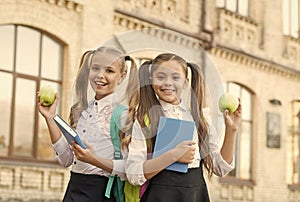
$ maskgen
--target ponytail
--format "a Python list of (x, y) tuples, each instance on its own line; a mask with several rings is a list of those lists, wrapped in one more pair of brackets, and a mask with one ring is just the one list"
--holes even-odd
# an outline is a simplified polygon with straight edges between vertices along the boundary
[(76, 128), (76, 126), (82, 111), (86, 109), (88, 105), (87, 98), (87, 93), (89, 70), (89, 61), (91, 56), (94, 51), (90, 50), (88, 50), (81, 56), (80, 61), (79, 67), (74, 86), (75, 90), (75, 94), (76, 98), (75, 103), (71, 108), (69, 118), (70, 125), (74, 128)]
[(130, 61), (131, 63), (130, 69), (129, 73), (128, 84), (126, 88), (126, 99), (128, 103), (129, 106), (131, 102), (133, 105), (137, 105), (136, 93), (137, 93), (139, 85), (138, 78), (138, 73), (137, 66), (133, 58), (129, 56), (126, 56), (124, 57), (125, 61)]
[[(128, 126), (132, 126), (135, 119), (135, 114), (137, 120), (141, 126), (147, 142), (147, 146), (148, 154), (152, 152), (155, 140), (155, 135), (157, 131), (157, 128), (160, 116), (163, 116), (163, 112), (160, 106), (160, 104), (156, 97), (154, 90), (152, 87), (152, 83), (151, 74), (153, 70), (152, 65), (152, 60), (144, 62), (139, 68), (138, 73), (134, 80), (132, 76), (132, 81), (134, 86), (137, 87), (133, 94), (129, 100), (129, 122)], [(131, 138), (131, 132), (128, 127), (126, 127), (129, 134), (125, 138), (123, 135), (122, 145), (122, 149), (126, 148), (130, 142)], [(145, 123), (145, 117), (150, 121), (150, 125)], [(153, 107), (157, 105), (159, 107)], [(138, 85), (135, 83), (137, 81)]]
[(212, 158), (210, 155), (209, 145), (208, 126), (203, 113), (204, 98), (205, 86), (203, 76), (199, 66), (195, 64), (191, 63), (187, 63), (187, 66), (190, 67), (191, 71), (191, 112), (196, 125), (198, 135), (199, 143), (199, 148), (201, 156), (204, 160), (204, 165), (208, 172), (208, 176), (211, 177), (213, 172), (213, 163)]
[[(160, 116), (164, 116), (163, 110), (152, 86), (153, 82), (151, 76), (154, 70), (154, 62), (151, 60), (143, 63), (139, 69), (140, 87), (139, 103), (144, 103), (138, 106), (137, 113), (137, 118), (139, 123), (143, 129), (144, 134), (147, 142), (147, 153), (152, 153), (154, 145)], [(145, 119), (149, 120), (149, 125), (145, 123)]]
[(126, 92), (126, 100), (128, 104), (128, 117), (122, 130), (120, 130), (121, 146), (122, 149), (127, 149), (129, 144), (131, 140), (131, 132), (132, 126), (135, 120), (136, 110), (137, 104), (138, 106), (139, 85), (138, 73), (137, 66), (133, 58), (129, 56), (125, 56), (124, 59), (131, 62), (131, 64)]

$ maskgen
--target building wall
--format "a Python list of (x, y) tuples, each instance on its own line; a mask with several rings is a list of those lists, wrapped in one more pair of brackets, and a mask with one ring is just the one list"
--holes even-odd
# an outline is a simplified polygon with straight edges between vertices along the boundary
[[(62, 95), (62, 113), (66, 115), (72, 102), (72, 86), (77, 70), (80, 56), (86, 49), (93, 49), (104, 43), (114, 39), (114, 36), (123, 35), (131, 31), (149, 28), (166, 28), (173, 31), (168, 34), (161, 30), (154, 33), (146, 33), (145, 38), (139, 40), (122, 38), (121, 45), (129, 50), (140, 47), (143, 40), (156, 38), (162, 42), (161, 47), (168, 49), (175, 48), (185, 54), (185, 50), (196, 50), (201, 46), (205, 48), (220, 74), (222, 81), (234, 81), (250, 89), (254, 95), (254, 106), (253, 169), (253, 177), (254, 183), (246, 184), (223, 181), (216, 177), (207, 181), (212, 202), (239, 201), (267, 202), (284, 201), (297, 202), (300, 198), (300, 191), (288, 189), (287, 160), (290, 107), (291, 100), (300, 99), (299, 93), (300, 87), (300, 43), (282, 35), (281, 1), (252, 1), (251, 14), (255, 18), (250, 21), (215, 7), (215, 1), (166, 1), (120, 0), (116, 1), (104, 0), (99, 1), (89, 0), (1, 0), (0, 5), (0, 24), (21, 24), (34, 27), (49, 34), (65, 44), (65, 65)], [(57, 164), (42, 164), (4, 160), (0, 159), (0, 201), (61, 201), (69, 178), (69, 169), (61, 167)], [(266, 115), (268, 111), (281, 113), (282, 121), (281, 147), (277, 149), (266, 148)], [(273, 106), (268, 101), (274, 98), (280, 99), (282, 106)], [(179, 37), (174, 33), (180, 33)], [(275, 21), (274, 16), (278, 17)]]

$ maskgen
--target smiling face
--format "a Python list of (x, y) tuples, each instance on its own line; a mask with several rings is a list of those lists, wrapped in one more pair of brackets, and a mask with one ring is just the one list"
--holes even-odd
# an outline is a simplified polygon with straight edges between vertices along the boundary
[(98, 100), (114, 92), (114, 91), (116, 87), (122, 80), (125, 77), (126, 73), (124, 70), (122, 61), (120, 61), (124, 58), (117, 57), (117, 56), (113, 54), (100, 52), (96, 52), (94, 56), (93, 56), (90, 64), (89, 79), (91, 85), (96, 94), (95, 98)]
[(172, 60), (163, 62), (153, 71), (152, 76), (152, 82), (153, 82), (152, 86), (156, 94), (159, 98), (159, 99), (164, 101), (168, 103), (176, 105), (180, 103), (182, 90), (183, 90), (187, 82), (186, 75), (184, 69), (186, 67), (184, 67), (175, 60)]

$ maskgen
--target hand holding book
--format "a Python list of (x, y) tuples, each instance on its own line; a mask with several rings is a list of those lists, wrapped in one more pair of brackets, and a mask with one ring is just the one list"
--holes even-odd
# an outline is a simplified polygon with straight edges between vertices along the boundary
[[(190, 145), (194, 144), (192, 140), (193, 138), (195, 123), (192, 121), (188, 121), (164, 117), (160, 117), (155, 144), (153, 155), (154, 158), (159, 156), (168, 151), (176, 147), (180, 152), (182, 156), (179, 158), (179, 162), (176, 162), (167, 167), (166, 169), (186, 173), (188, 170), (188, 163), (180, 163), (182, 162), (186, 162), (186, 156), (194, 156), (190, 154), (192, 154), (194, 149), (195, 148)], [(179, 149), (177, 148), (182, 147)]]
[(74, 141), (84, 149), (86, 149), (86, 147), (82, 141), (77, 133), (77, 131), (72, 128), (61, 116), (57, 114), (54, 118), (53, 118), (55, 122), (62, 132), (69, 144), (72, 145), (72, 141)]
[(74, 141), (72, 141), (72, 149), (77, 159), (84, 162), (98, 166), (94, 163), (97, 163), (97, 156), (93, 149), (91, 145), (90, 145), (86, 142), (84, 142), (86, 147), (86, 149), (83, 148), (78, 144)]
[(178, 151), (180, 157), (177, 162), (182, 163), (186, 163), (188, 164), (193, 162), (196, 150), (195, 146), (193, 146), (197, 143), (192, 140), (188, 140), (180, 143), (176, 146), (176, 150)]

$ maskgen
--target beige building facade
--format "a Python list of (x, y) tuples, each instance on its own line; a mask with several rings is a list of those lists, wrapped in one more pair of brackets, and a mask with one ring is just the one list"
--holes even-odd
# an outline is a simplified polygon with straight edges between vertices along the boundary
[(135, 57), (138, 62), (151, 57), (162, 51), (172, 51), (190, 60), (200, 61), (209, 86), (211, 112), (214, 118), (220, 119), (216, 105), (217, 96), (224, 91), (229, 91), (238, 95), (241, 99), (243, 107), (243, 119), (237, 140), (235, 161), (236, 169), (224, 178), (212, 177), (207, 183), (212, 202), (300, 202), (300, 27), (300, 2), (296, 0), (247, 0), (243, 1), (215, 0), (78, 0), (1, 0), (0, 5), (0, 83), (1, 87), (0, 104), (0, 201), (61, 201), (69, 178), (70, 169), (62, 167), (56, 162), (46, 126), (43, 119), (35, 107), (35, 92), (44, 84), (54, 85), (60, 94), (59, 112), (67, 119), (72, 101), (73, 85), (82, 53), (89, 49), (95, 49), (103, 44), (113, 45)]

